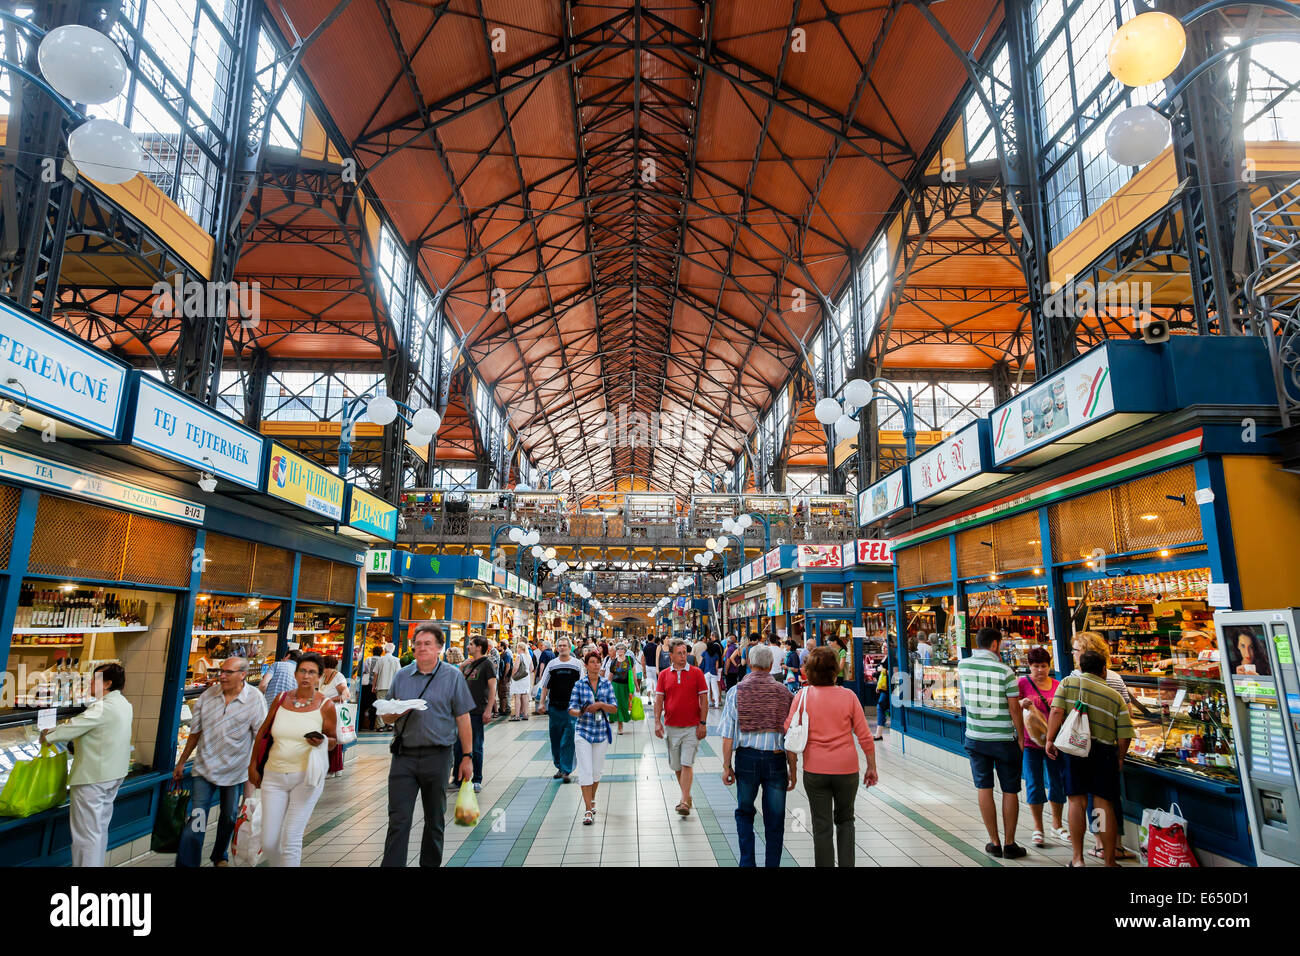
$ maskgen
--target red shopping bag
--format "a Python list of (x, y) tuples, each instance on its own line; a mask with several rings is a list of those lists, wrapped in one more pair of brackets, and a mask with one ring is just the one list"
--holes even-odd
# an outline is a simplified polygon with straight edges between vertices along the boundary
[(1185, 831), (1181, 825), (1175, 824), (1167, 827), (1150, 826), (1147, 855), (1149, 867), (1195, 867), (1199, 865), (1188, 843)]

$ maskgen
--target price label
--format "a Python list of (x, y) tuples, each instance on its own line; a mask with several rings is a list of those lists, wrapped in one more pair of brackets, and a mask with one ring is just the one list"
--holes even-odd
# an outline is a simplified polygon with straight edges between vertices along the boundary
[(39, 710), (37, 716), (37, 727), (38, 731), (45, 731), (53, 729), (56, 724), (57, 713), (55, 708), (45, 708)]
[(1293, 663), (1293, 658), (1291, 644), (1288, 633), (1283, 632), (1273, 634), (1279, 662), (1288, 665)]
[(1208, 588), (1207, 598), (1210, 605), (1217, 608), (1231, 608), (1230, 592), (1228, 583), (1211, 583)]

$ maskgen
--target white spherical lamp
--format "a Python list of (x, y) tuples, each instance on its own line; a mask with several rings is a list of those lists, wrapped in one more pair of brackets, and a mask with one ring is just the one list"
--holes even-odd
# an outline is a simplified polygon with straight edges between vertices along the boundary
[(718, 541), (714, 538), (710, 538), (706, 540), (705, 545), (706, 549), (711, 551), (716, 549), (718, 545)]
[(723, 551), (730, 546), (730, 539), (724, 535), (716, 539), (716, 550)]
[(870, 400), (872, 392), (871, 386), (865, 379), (855, 378), (846, 383), (843, 390), (845, 402), (852, 405), (855, 409), (864, 406)]
[(432, 436), (413, 429), (407, 431), (405, 437), (406, 442), (413, 447), (418, 448), (424, 448), (431, 442)]
[(512, 527), (508, 533), (509, 540), (515, 543), (519, 543), (523, 535), (523, 530), (517, 527)]
[(721, 525), (722, 530), (726, 532), (731, 533), (735, 531), (735, 520), (731, 517), (727, 517), (722, 520)]
[(129, 78), (129, 70), (121, 52), (107, 35), (88, 26), (69, 24), (52, 29), (42, 38), (37, 53), (38, 65), (43, 76), (60, 94), (75, 103), (98, 104), (109, 102), (122, 93)]
[(395, 401), (385, 395), (378, 395), (368, 400), (366, 411), (366, 418), (371, 422), (382, 426), (387, 425), (394, 421), (398, 413), (398, 408)]
[(834, 432), (837, 440), (843, 441), (851, 438), (858, 433), (858, 422), (846, 414), (839, 417), (834, 424)]
[(539, 546), (533, 546), (530, 551), (533, 558), (540, 559), (544, 556), (544, 550)]
[(753, 525), (753, 518), (748, 514), (743, 514), (738, 519), (738, 526), (742, 532)]
[(69, 155), (81, 174), (96, 182), (107, 185), (115, 185), (127, 182), (140, 172), (143, 166), (144, 153), (135, 134), (121, 124), (109, 119), (90, 119), (72, 131), (68, 138)]
[(412, 424), (414, 428), (423, 433), (432, 435), (436, 434), (441, 424), (441, 417), (438, 412), (430, 408), (421, 408), (412, 415)]
[(1106, 131), (1105, 142), (1108, 154), (1117, 164), (1127, 166), (1143, 166), (1161, 153), (1170, 140), (1170, 124), (1168, 119), (1150, 106), (1140, 105), (1123, 110), (1112, 119)]
[(828, 397), (818, 401), (814, 408), (814, 415), (819, 422), (824, 425), (832, 425), (843, 413), (840, 403), (834, 399)]
[(558, 551), (553, 547), (547, 547), (545, 550), (545, 557), (549, 560), (553, 560), (557, 557)]

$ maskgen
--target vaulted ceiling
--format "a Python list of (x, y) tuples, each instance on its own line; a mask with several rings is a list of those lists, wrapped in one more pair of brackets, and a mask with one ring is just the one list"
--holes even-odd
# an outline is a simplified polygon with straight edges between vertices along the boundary
[[(562, 3), (537, 0), (351, 0), (305, 52), (304, 69), (386, 213), (442, 299), (448, 317), (536, 465), (569, 468), (578, 487), (601, 487), (633, 474), (658, 487), (685, 489), (697, 468), (726, 469), (802, 356), (801, 343), (850, 272), (850, 255), (866, 246), (888, 216), (966, 80), (966, 71), (919, 7), (923, 6), (960, 47), (979, 56), (1001, 22), (997, 0), (748, 0)], [(336, 11), (338, 0), (284, 0), (271, 6), (290, 45)], [(655, 444), (629, 443), (648, 432)]]

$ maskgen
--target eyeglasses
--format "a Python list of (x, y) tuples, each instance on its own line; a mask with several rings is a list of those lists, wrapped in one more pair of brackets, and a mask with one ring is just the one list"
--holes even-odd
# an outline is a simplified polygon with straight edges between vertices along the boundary
[(245, 671), (241, 669), (230, 670), (228, 669), (222, 668), (218, 670), (220, 674), (226, 676), (236, 676), (245, 673)]

